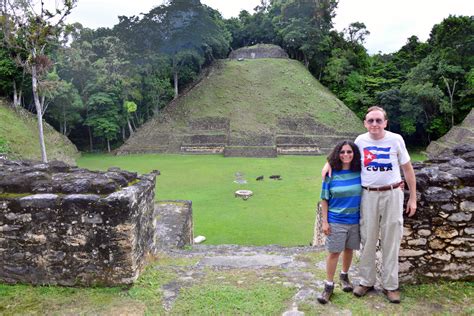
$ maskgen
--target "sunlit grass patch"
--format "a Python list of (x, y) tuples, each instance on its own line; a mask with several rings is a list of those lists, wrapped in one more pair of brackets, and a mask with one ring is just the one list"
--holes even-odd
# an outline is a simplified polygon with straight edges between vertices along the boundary
[(98, 314), (115, 309), (126, 310), (130, 308), (136, 311), (145, 309), (142, 303), (122, 296), (124, 289), (116, 287), (114, 288), (75, 288), (52, 286), (5, 285), (0, 284), (0, 314), (13, 315), (38, 314), (54, 314), (61, 310), (61, 314)]
[(274, 315), (281, 314), (285, 309), (291, 297), (295, 294), (295, 290), (281, 285), (267, 284), (249, 284), (245, 287), (241, 287), (233, 285), (226, 285), (212, 284), (188, 288), (183, 290), (173, 309), (173, 314), (180, 315), (235, 315), (239, 314), (250, 315)]

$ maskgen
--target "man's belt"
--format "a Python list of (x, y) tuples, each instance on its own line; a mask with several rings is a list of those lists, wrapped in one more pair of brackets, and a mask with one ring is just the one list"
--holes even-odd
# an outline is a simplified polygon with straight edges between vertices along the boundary
[(390, 185), (378, 187), (368, 187), (362, 186), (363, 189), (370, 191), (386, 191), (395, 189), (400, 187), (400, 186), (403, 182), (404, 181)]

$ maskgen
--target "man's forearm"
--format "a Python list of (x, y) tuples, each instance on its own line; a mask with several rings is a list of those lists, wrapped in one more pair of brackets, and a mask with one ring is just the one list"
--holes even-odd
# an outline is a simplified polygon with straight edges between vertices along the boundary
[(413, 167), (411, 163), (412, 162), (409, 162), (401, 166), (404, 174), (405, 179), (409, 188), (410, 195), (410, 199), (415, 199), (416, 201), (416, 179)]

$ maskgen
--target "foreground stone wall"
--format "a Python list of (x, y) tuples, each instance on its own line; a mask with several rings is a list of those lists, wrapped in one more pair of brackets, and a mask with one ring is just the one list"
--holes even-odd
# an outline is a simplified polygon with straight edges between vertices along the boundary
[(0, 160), (0, 281), (7, 283), (56, 284), (72, 286), (77, 285), (116, 285), (131, 284), (138, 276), (147, 252), (154, 249), (154, 202), (155, 174), (137, 176), (137, 174), (113, 168), (106, 172), (93, 172), (56, 162), (48, 164), (37, 164)]
[(414, 283), (432, 280), (436, 281), (441, 279), (450, 280), (474, 280), (474, 144), (455, 146), (453, 151), (446, 156), (414, 165), (417, 179), (418, 199), (418, 205), (417, 214), (412, 218), (405, 217), (404, 230), (404, 237), (402, 241), (400, 256), (400, 270), (399, 274), (402, 281), (410, 283)]

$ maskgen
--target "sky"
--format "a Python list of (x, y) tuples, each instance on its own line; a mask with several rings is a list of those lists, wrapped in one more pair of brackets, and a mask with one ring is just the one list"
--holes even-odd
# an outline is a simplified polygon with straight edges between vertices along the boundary
[[(474, 16), (474, 0), (469, 0), (339, 0), (334, 21), (334, 28), (341, 31), (353, 22), (364, 22), (370, 33), (364, 45), (370, 54), (395, 52), (402, 47), (410, 36), (415, 35), (422, 41), (426, 41), (434, 24), (439, 23), (451, 14)], [(118, 23), (118, 15), (130, 16), (148, 12), (155, 6), (159, 5), (163, 2), (159, 0), (78, 0), (78, 3), (67, 20), (69, 23), (78, 22), (89, 28), (110, 27)], [(220, 11), (224, 18), (236, 17), (242, 9), (253, 12), (253, 8), (259, 4), (261, 0), (201, 0), (202, 3)]]

